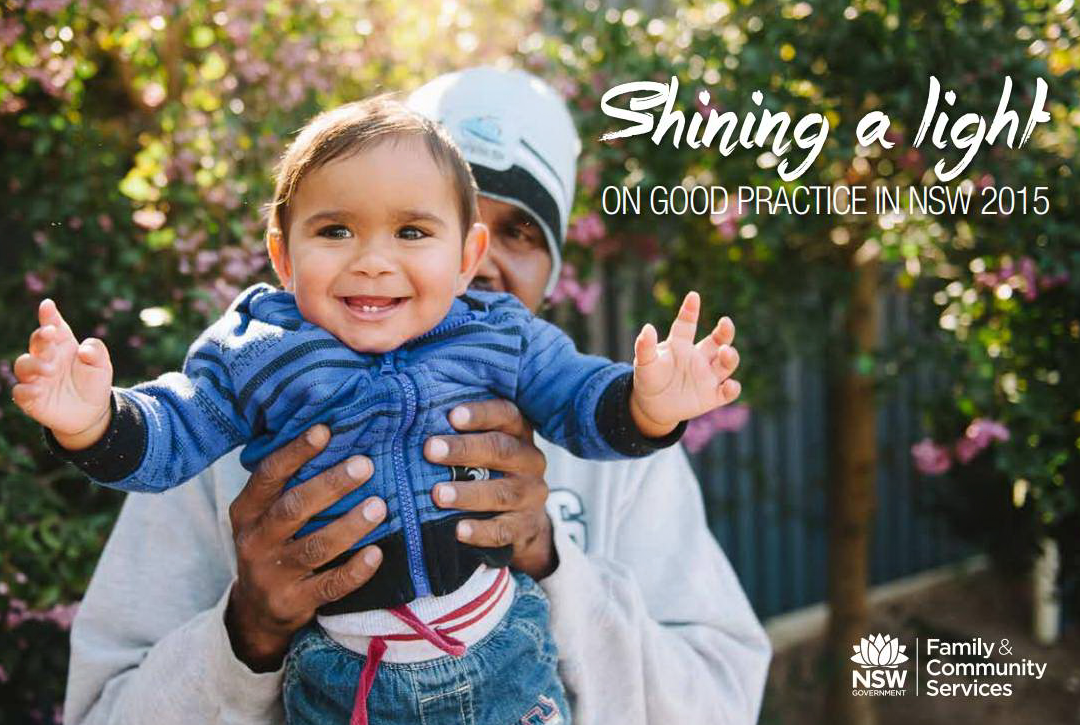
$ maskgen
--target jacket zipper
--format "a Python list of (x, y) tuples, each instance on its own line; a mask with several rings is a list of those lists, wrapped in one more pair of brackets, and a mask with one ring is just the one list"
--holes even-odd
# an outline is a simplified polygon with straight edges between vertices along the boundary
[[(406, 377), (395, 376), (395, 381), (401, 389), (405, 400), (405, 416), (393, 441), (394, 478), (399, 510), (402, 518), (406, 549), (407, 562), (416, 597), (427, 596), (431, 594), (423, 553), (418, 513), (406, 473), (408, 469), (405, 458), (404, 447), (404, 440), (415, 419), (417, 406), (417, 393), (413, 382)], [(394, 374), (393, 352), (384, 355), (381, 371), (385, 374)]]

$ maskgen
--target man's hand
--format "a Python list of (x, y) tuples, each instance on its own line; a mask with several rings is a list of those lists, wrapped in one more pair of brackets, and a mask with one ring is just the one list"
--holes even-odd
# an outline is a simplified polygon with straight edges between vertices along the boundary
[(739, 396), (741, 385), (731, 377), (739, 363), (738, 353), (731, 345), (734, 335), (734, 325), (728, 317), (721, 318), (711, 333), (695, 344), (695, 339), (700, 306), (699, 295), (693, 291), (687, 294), (666, 340), (658, 343), (657, 331), (650, 323), (645, 326), (636, 340), (633, 379), (630, 407), (633, 419), (643, 434), (649, 437), (661, 437), (668, 434), (682, 421), (697, 417), (729, 403)]
[(371, 460), (357, 455), (284, 492), (284, 485), (302, 465), (321, 451), (329, 441), (329, 430), (321, 424), (265, 458), (229, 508), (239, 571), (228, 602), (226, 625), (236, 656), (254, 671), (274, 671), (280, 665), (293, 635), (314, 616), (317, 607), (342, 597), (367, 582), (382, 561), (382, 551), (375, 545), (364, 547), (343, 564), (317, 575), (314, 570), (335, 558), (375, 528), (386, 515), (385, 502), (373, 496), (327, 526), (296, 540), (292, 536), (312, 517), (367, 481), (372, 473)]
[(437, 506), (479, 512), (500, 512), (490, 519), (459, 521), (456, 537), (464, 543), (485, 547), (513, 546), (511, 566), (539, 580), (552, 573), (558, 563), (554, 548), (551, 522), (544, 507), (549, 492), (544, 476), (547, 461), (532, 441), (532, 430), (515, 405), (505, 400), (497, 399), (464, 404), (454, 408), (448, 417), (452, 426), (466, 435), (432, 437), (426, 442), (425, 453), (428, 460), (442, 465), (476, 467), (503, 472), (505, 477), (481, 481), (440, 483), (433, 488), (432, 497)]

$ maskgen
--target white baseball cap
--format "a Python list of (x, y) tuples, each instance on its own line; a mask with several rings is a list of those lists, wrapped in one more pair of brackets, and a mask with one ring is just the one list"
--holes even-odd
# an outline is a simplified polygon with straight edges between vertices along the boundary
[(523, 71), (478, 67), (442, 75), (409, 95), (407, 103), (411, 108), (444, 125), (470, 164), (481, 194), (513, 205), (530, 214), (542, 229), (551, 255), (552, 269), (546, 288), (546, 294), (555, 286), (561, 266), (561, 252), (575, 189), (576, 165), (582, 144), (564, 100), (544, 81)]

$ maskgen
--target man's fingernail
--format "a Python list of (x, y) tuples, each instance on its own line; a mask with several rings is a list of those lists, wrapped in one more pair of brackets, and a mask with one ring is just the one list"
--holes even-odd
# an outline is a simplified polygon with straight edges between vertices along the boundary
[(459, 406), (452, 410), (450, 416), (452, 423), (457, 426), (463, 426), (469, 423), (471, 416), (469, 409), (464, 407)]
[(309, 444), (314, 445), (320, 445), (324, 438), (323, 428), (320, 425), (309, 430), (306, 434), (306, 439)]
[(472, 525), (467, 522), (460, 522), (457, 527), (457, 532), (459, 539), (466, 540), (470, 539), (472, 537), (473, 531)]
[(438, 501), (442, 504), (451, 504), (457, 499), (457, 493), (455, 487), (448, 485), (439, 485), (437, 493)]
[(445, 458), (449, 452), (449, 445), (443, 440), (438, 438), (434, 438), (429, 445), (429, 453), (431, 457), (437, 460)]
[(368, 472), (368, 465), (364, 458), (354, 457), (346, 464), (346, 470), (349, 476), (355, 480), (359, 480), (366, 476)]
[(370, 566), (375, 566), (381, 561), (382, 555), (381, 551), (377, 548), (372, 547), (363, 553), (363, 561)]
[(363, 514), (366, 519), (371, 522), (376, 522), (382, 519), (385, 513), (385, 505), (381, 499), (374, 499), (365, 503), (363, 509)]

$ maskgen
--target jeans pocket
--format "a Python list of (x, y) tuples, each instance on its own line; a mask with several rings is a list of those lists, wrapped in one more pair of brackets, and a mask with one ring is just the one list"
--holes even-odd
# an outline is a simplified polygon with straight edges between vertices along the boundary
[(475, 725), (475, 719), (471, 685), (463, 684), (456, 689), (425, 696), (419, 700), (420, 725)]

